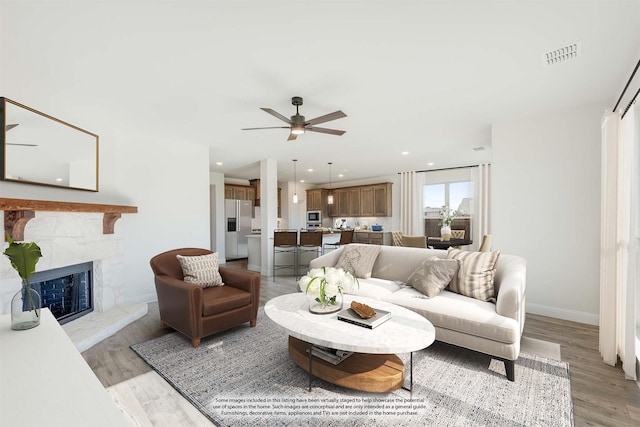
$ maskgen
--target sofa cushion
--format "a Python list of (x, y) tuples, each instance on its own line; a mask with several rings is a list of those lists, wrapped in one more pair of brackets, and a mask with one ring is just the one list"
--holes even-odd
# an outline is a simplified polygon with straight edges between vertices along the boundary
[[(495, 304), (467, 297), (444, 289), (436, 298), (428, 298), (416, 290), (407, 287), (384, 297), (384, 301), (405, 307), (422, 315), (436, 327), (509, 344), (519, 342), (520, 330), (518, 321), (497, 314)], [(438, 339), (438, 331), (436, 331), (436, 339)]]
[(180, 263), (183, 273), (185, 282), (194, 284), (204, 288), (214, 286), (223, 286), (224, 284), (218, 269), (218, 254), (215, 252), (211, 254), (192, 256), (175, 255)]
[(380, 245), (352, 244), (348, 244), (343, 250), (335, 267), (351, 272), (355, 276), (359, 278), (370, 278), (373, 266), (380, 251)]
[(382, 299), (405, 286), (403, 286), (401, 282), (375, 278), (370, 278), (368, 279), (358, 279), (358, 285), (356, 286), (350, 291), (345, 293), (352, 295), (364, 296), (369, 298), (378, 299)]
[(430, 298), (434, 297), (447, 287), (451, 281), (458, 273), (459, 269), (459, 265), (457, 260), (440, 259), (436, 257), (431, 257), (422, 261), (418, 266), (412, 275), (411, 275), (406, 283)]
[(454, 278), (448, 288), (453, 292), (484, 301), (490, 301), (495, 302), (494, 279), (496, 268), (496, 264), (500, 253), (499, 251), (489, 252), (471, 252), (450, 248), (448, 251), (448, 258), (460, 261), (460, 270), (458, 276)]

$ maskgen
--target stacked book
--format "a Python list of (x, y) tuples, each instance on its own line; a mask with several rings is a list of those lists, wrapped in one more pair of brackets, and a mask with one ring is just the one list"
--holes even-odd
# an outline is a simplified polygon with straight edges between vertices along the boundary
[(325, 347), (313, 345), (312, 348), (312, 355), (317, 357), (330, 363), (334, 365), (337, 365), (344, 360), (353, 354), (353, 352), (346, 351), (342, 350), (333, 349)]
[(381, 310), (375, 310), (375, 315), (369, 318), (363, 318), (358, 315), (353, 309), (349, 308), (338, 313), (337, 319), (339, 320), (353, 324), (370, 329), (376, 328), (376, 327), (385, 322), (391, 318), (391, 313), (387, 311)]

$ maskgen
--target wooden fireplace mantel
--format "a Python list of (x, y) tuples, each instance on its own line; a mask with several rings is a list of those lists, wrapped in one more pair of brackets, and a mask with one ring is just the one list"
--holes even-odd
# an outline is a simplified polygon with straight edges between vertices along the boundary
[(82, 212), (103, 213), (103, 234), (114, 234), (114, 223), (120, 218), (122, 213), (138, 213), (138, 207), (132, 206), (70, 202), (5, 198), (0, 198), (0, 210), (4, 210), (4, 239), (6, 239), (6, 233), (9, 233), (15, 241), (20, 241), (24, 240), (24, 230), (25, 226), (30, 219), (35, 218), (35, 211), (64, 212)]

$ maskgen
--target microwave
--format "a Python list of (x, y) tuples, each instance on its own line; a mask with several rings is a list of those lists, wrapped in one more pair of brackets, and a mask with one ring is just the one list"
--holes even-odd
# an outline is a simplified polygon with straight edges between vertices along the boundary
[(322, 218), (321, 211), (307, 211), (307, 223), (316, 223), (320, 224), (322, 222)]

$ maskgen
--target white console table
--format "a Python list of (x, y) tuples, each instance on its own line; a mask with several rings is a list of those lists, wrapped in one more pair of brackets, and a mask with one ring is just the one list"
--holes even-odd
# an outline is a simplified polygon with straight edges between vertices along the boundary
[(10, 329), (10, 315), (0, 316), (0, 426), (7, 426), (130, 426), (131, 424), (115, 403), (49, 310), (45, 308), (41, 312), (41, 323), (38, 327), (23, 331), (14, 331)]

